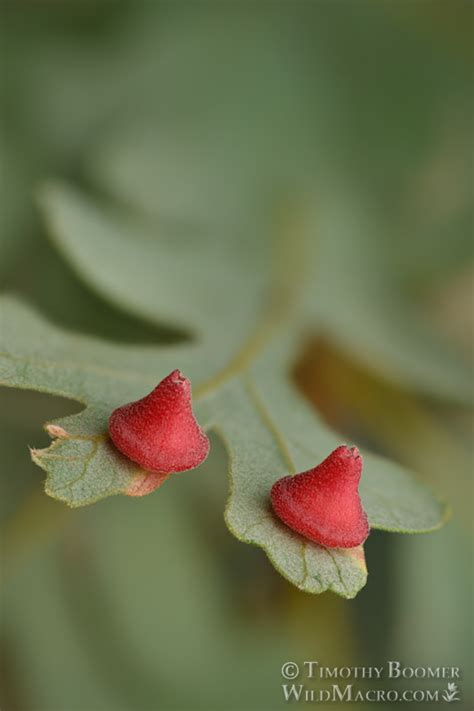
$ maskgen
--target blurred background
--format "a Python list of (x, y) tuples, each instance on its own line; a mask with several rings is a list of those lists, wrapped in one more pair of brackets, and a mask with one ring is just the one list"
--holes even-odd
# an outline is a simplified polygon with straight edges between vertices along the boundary
[[(218, 2), (1, 0), (5, 68), (0, 152), (4, 174), (0, 263), (1, 290), (19, 294), (59, 325), (119, 342), (158, 343), (169, 335), (107, 304), (84, 285), (52, 246), (34, 201), (35, 191), (47, 177), (61, 177), (142, 211), (218, 225), (251, 219), (272, 192), (289, 186), (305, 195), (321, 184), (336, 213), (364, 214), (364, 230), (348, 232), (349, 249), (339, 260), (360, 258), (378, 273), (368, 300), (377, 301), (377, 285), (391, 282), (408, 310), (414, 310), (461, 363), (472, 356), (473, 313), (472, 222), (472, 3), (466, 0), (315, 0), (311, 2)], [(40, 394), (1, 389), (0, 397), (2, 451), (1, 504), (3, 566), (0, 701), (4, 711), (67, 711), (235, 709), (249, 711), (282, 708), (280, 666), (286, 660), (314, 659), (328, 665), (379, 665), (392, 658), (413, 666), (452, 665), (463, 667), (461, 708), (472, 708), (472, 481), (471, 416), (466, 407), (444, 393), (427, 396), (384, 376), (382, 368), (355, 357), (327, 328), (311, 337), (293, 376), (324, 417), (342, 435), (415, 469), (454, 508), (451, 522), (436, 534), (406, 537), (374, 532), (366, 542), (369, 582), (354, 601), (301, 593), (277, 574), (261, 550), (238, 543), (226, 529), (222, 515), (227, 492), (226, 455), (217, 438), (199, 479), (176, 477), (172, 485), (140, 501), (116, 497), (86, 509), (71, 510), (43, 495), (41, 470), (31, 463), (27, 447), (48, 445), (42, 422), (81, 410), (78, 404)], [(420, 350), (416, 366), (423, 372), (425, 351)], [(331, 304), (324, 304), (325, 319), (332, 320)]]

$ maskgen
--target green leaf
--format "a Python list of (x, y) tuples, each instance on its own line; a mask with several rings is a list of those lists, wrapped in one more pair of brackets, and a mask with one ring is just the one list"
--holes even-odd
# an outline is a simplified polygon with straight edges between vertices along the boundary
[[(387, 224), (366, 224), (361, 216), (375, 213), (374, 205), (353, 205), (341, 186), (350, 174), (359, 188), (366, 159), (377, 184), (383, 167), (391, 203), (397, 175), (413, 172), (431, 132), (425, 129), (440, 99), (432, 81), (421, 99), (418, 88), (433, 60), (430, 54), (420, 64), (418, 47), (390, 31), (388, 35), (402, 51), (381, 53), (385, 73), (390, 77), (403, 56), (410, 81), (391, 86), (411, 111), (366, 111), (377, 104), (379, 74), (351, 62), (359, 41), (358, 31), (341, 44), (327, 39), (340, 37), (347, 24), (345, 13), (331, 10), (324, 22), (315, 22), (311, 7), (256, 16), (247, 8), (199, 13), (180, 9), (164, 22), (160, 12), (149, 5), (130, 36), (91, 43), (85, 60), (80, 46), (58, 47), (67, 61), (57, 63), (58, 45), (53, 32), (47, 53), (35, 51), (46, 43), (31, 30), (14, 59), (28, 77), (27, 110), (18, 125), (28, 125), (29, 141), (49, 163), (52, 154), (75, 156), (105, 128), (85, 171), (111, 202), (95, 201), (60, 183), (45, 187), (39, 197), (51, 237), (60, 253), (89, 288), (114, 305), (154, 324), (166, 324), (190, 337), (183, 345), (152, 347), (113, 344), (59, 330), (19, 304), (5, 300), (2, 313), (0, 379), (5, 385), (48, 391), (84, 403), (84, 411), (46, 426), (55, 442), (46, 450), (32, 450), (33, 459), (47, 472), (46, 492), (72, 506), (81, 506), (116, 493), (145, 494), (163, 481), (134, 467), (113, 448), (107, 437), (107, 420), (113, 407), (143, 395), (173, 368), (180, 367), (193, 381), (197, 414), (204, 427), (217, 431), (227, 446), (231, 463), (231, 491), (225, 519), (237, 538), (263, 546), (278, 569), (300, 588), (316, 593), (329, 588), (351, 598), (364, 583), (363, 551), (328, 551), (302, 540), (273, 518), (268, 505), (268, 491), (275, 478), (313, 465), (340, 443), (292, 387), (287, 376), (306, 332), (322, 330), (353, 356), (405, 387), (464, 401), (472, 374), (436, 341), (403, 298), (389, 264), (385, 264)], [(429, 491), (395, 465), (366, 453), (361, 492), (373, 528), (416, 533), (441, 526), (444, 511)], [(281, 211), (282, 195), (311, 194), (311, 208), (292, 205)], [(355, 68), (341, 85), (341, 61)], [(373, 25), (375, 37), (389, 29), (382, 18)], [(37, 104), (38, 85), (49, 100)], [(371, 14), (360, 15), (361, 30)], [(275, 235), (275, 225), (283, 225), (282, 235)], [(370, 50), (380, 58), (378, 43)], [(155, 51), (158, 26), (160, 51)]]
[[(231, 232), (202, 233), (195, 228), (178, 233), (173, 229), (151, 224), (121, 209), (106, 210), (72, 188), (59, 184), (50, 184), (40, 192), (40, 202), (44, 207), (50, 234), (56, 246), (89, 286), (122, 308), (155, 323), (164, 323), (190, 331), (199, 338), (215, 340), (215, 347), (233, 350), (248, 331), (255, 315), (255, 304), (261, 302), (269, 280), (266, 264), (270, 254), (261, 240), (253, 241), (256, 235), (236, 235)], [(222, 325), (225, 321), (232, 322), (232, 329), (222, 332)]]
[[(195, 382), (195, 411), (205, 429), (214, 429), (226, 444), (230, 458), (230, 494), (226, 515), (229, 527), (240, 540), (260, 545), (280, 572), (298, 587), (311, 593), (330, 589), (346, 597), (353, 597), (365, 582), (366, 573), (362, 549), (329, 551), (299, 537), (272, 517), (268, 501), (269, 488), (277, 478), (320, 461), (340, 440), (320, 423), (313, 412), (286, 380), (286, 373), (294, 355), (293, 339), (279, 333), (258, 342), (252, 341), (229, 366), (209, 380), (203, 350), (192, 345), (157, 347), (108, 344), (97, 339), (65, 332), (51, 325), (22, 305), (12, 300), (2, 299), (2, 354), (0, 360), (1, 383), (9, 386), (31, 388), (75, 399), (88, 405), (80, 414), (47, 424), (46, 429), (55, 440), (47, 450), (32, 450), (33, 460), (47, 471), (46, 492), (72, 506), (82, 506), (116, 493), (136, 495), (147, 493), (161, 483), (159, 476), (138, 469), (112, 447), (107, 437), (107, 420), (112, 409), (118, 404), (138, 397), (149, 390), (174, 367), (181, 367)], [(398, 531), (416, 532), (437, 528), (443, 521), (443, 508), (425, 488), (416, 484), (398, 467), (367, 454), (363, 494), (364, 504), (373, 527)], [(392, 497), (387, 495), (387, 482), (391, 482)]]

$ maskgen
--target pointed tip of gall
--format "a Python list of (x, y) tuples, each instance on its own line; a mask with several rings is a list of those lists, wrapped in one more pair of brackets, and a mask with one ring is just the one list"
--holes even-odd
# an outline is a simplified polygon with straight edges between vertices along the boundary
[(343, 444), (333, 451), (323, 462), (312, 469), (293, 476), (285, 476), (274, 484), (271, 491), (272, 506), (277, 516), (293, 530), (306, 538), (326, 547), (337, 548), (352, 548), (362, 544), (370, 533), (367, 517), (362, 507), (358, 491), (358, 486), (362, 469), (362, 457), (356, 447), (350, 448)]
[(170, 373), (165, 380), (169, 379), (171, 381), (175, 383), (185, 383), (183, 382), (190, 383), (189, 379), (185, 377), (179, 369), (176, 369)]
[(357, 447), (355, 446), (340, 445), (330, 454), (328, 458), (333, 458), (339, 456), (348, 458), (361, 459), (361, 455)]

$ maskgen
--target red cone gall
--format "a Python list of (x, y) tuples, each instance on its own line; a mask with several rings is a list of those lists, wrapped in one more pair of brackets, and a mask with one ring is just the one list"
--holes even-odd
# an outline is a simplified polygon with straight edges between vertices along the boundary
[(362, 544), (370, 533), (367, 517), (362, 507), (358, 491), (358, 487), (362, 470), (362, 458), (356, 447), (350, 448), (344, 445), (337, 448), (321, 463), (312, 469), (292, 476), (285, 476), (274, 484), (271, 491), (271, 502), (276, 515), (289, 527), (306, 538), (323, 546), (333, 548), (351, 548)]
[(163, 379), (150, 394), (139, 400), (115, 409), (109, 420), (109, 434), (114, 444), (121, 453), (150, 472), (170, 473), (188, 470), (196, 467), (204, 461), (209, 451), (209, 440), (194, 418), (191, 401), (191, 383), (179, 370), (175, 370)]

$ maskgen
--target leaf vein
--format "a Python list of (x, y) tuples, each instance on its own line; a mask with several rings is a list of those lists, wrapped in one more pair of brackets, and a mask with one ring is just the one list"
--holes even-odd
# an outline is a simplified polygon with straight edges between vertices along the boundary
[(283, 459), (290, 473), (290, 474), (296, 474), (296, 467), (289, 450), (286, 444), (284, 436), (271, 416), (265, 404), (261, 398), (249, 373), (244, 382), (246, 390), (263, 422), (272, 435), (280, 450)]

